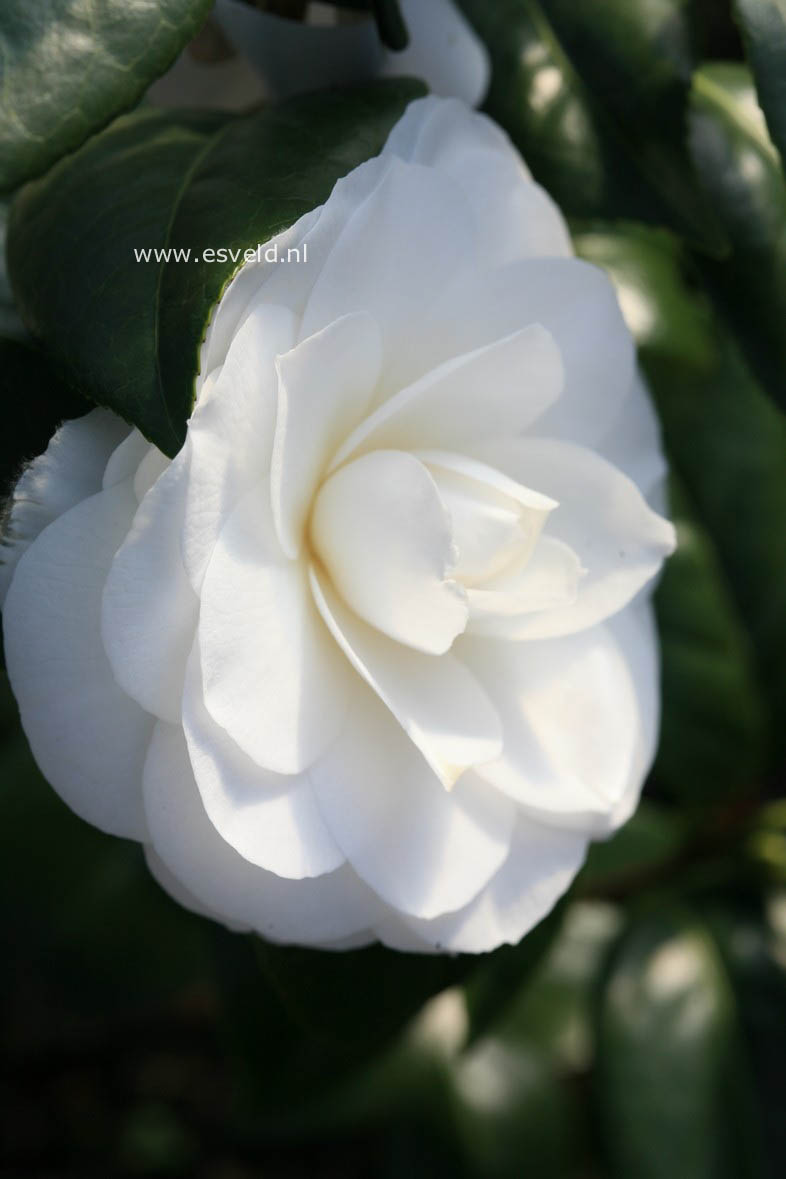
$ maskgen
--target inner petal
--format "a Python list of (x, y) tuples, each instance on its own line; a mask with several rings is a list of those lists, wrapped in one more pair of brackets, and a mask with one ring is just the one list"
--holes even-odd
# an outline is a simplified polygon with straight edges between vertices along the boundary
[(324, 483), (316, 498), (311, 521), (311, 538), (314, 550), (341, 597), (361, 618), (392, 638), (423, 651), (439, 655), (448, 650), (456, 636), (464, 631), (468, 617), (467, 592), (452, 576), (456, 557), (449, 517), (431, 473), (415, 456), (401, 451), (374, 451), (339, 469)]
[(558, 506), (557, 501), (521, 485), (485, 464), (464, 456), (438, 451), (417, 451), (417, 455), (428, 467), (451, 519), (453, 538), (459, 552), (454, 574), (466, 587), (480, 584), (499, 573), (514, 561), (520, 566), (528, 561), (549, 513)]

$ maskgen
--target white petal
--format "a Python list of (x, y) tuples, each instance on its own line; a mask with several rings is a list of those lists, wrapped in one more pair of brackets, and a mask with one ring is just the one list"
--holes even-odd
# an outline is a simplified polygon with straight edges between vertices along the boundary
[(521, 433), (558, 398), (564, 381), (560, 354), (547, 331), (535, 324), (478, 349), (449, 360), (388, 399), (347, 437), (332, 460), (331, 469), (348, 459), (380, 448), (405, 449), (436, 447), (463, 449), (481, 439), (501, 437)]
[(370, 315), (359, 313), (342, 317), (277, 359), (278, 383), (277, 413), (271, 470), (271, 498), (274, 522), (283, 549), (287, 556), (294, 557), (299, 553), (304, 528), (314, 492), (336, 447), (358, 422), (369, 405), (380, 371), (381, 349), (379, 330)]
[(461, 662), (449, 654), (437, 657), (419, 652), (388, 639), (364, 623), (341, 603), (324, 578), (312, 566), (311, 583), (316, 603), (331, 632), (355, 668), (385, 703), (443, 783), (450, 788), (462, 772), (475, 763), (488, 761), (502, 752), (501, 725), (487, 695)]
[(654, 510), (664, 515), (666, 508), (664, 487), (667, 467), (662, 448), (660, 426), (643, 376), (637, 371), (631, 384), (630, 390), (609, 430), (598, 444), (598, 451), (633, 480)]
[(183, 543), (184, 565), (195, 589), (198, 593), (221, 526), (242, 496), (262, 479), (269, 468), (274, 433), (276, 386), (275, 356), (289, 350), (294, 342), (295, 318), (288, 308), (261, 304), (248, 315), (234, 338), (224, 365), (211, 387), (204, 390), (190, 419), (185, 447), (189, 464)]
[(538, 323), (554, 337), (564, 368), (564, 388), (559, 398), (538, 423), (538, 432), (594, 446), (607, 432), (628, 395), (634, 372), (636, 348), (621, 313), (613, 286), (602, 270), (581, 260), (569, 258), (534, 258), (493, 269), (478, 269), (466, 275), (434, 301), (427, 317), (412, 322), (406, 349), (401, 349), (391, 360), (385, 381), (392, 388), (402, 388), (448, 358), (493, 342), (529, 324)]
[(526, 637), (530, 621), (528, 617), (533, 612), (569, 606), (576, 602), (584, 570), (575, 553), (564, 543), (548, 536), (540, 536), (532, 554), (528, 554), (482, 584), (468, 590), (470, 617), (466, 633), (514, 640)]
[(373, 925), (380, 904), (347, 865), (314, 880), (286, 880), (249, 863), (222, 839), (207, 817), (192, 773), (182, 729), (160, 722), (156, 725), (144, 771), (144, 796), (146, 817), (153, 847), (169, 871), (201, 904), (228, 922), (246, 924), (264, 936), (282, 942), (316, 944), (346, 938)]
[(324, 564), (336, 590), (361, 617), (392, 638), (423, 651), (441, 655), (467, 624), (466, 591), (448, 576), (455, 557), (449, 518), (430, 474), (414, 456), (398, 451), (374, 451), (337, 470), (323, 485), (315, 501), (311, 529), (314, 550)]
[(465, 585), (486, 581), (507, 567), (511, 561), (526, 562), (535, 547), (549, 513), (558, 506), (557, 502), (512, 480), (495, 469), (468, 457), (435, 450), (418, 451), (414, 454), (428, 466), (451, 518), (454, 540), (460, 553), (455, 572)]
[(55, 433), (43, 455), (37, 457), (25, 469), (15, 487), (3, 526), (3, 534), (0, 543), (0, 606), (3, 601), (18, 561), (25, 550), (50, 523), (72, 507), (101, 489), (103, 472), (111, 455), (129, 431), (128, 425), (119, 417), (104, 409), (96, 409), (81, 418), (65, 422)]
[(454, 95), (471, 106), (480, 105), (487, 91), (490, 75), (490, 64), (488, 50), (452, 0), (430, 0), (426, 5), (420, 0), (400, 0), (401, 13), (410, 35), (410, 42), (403, 51), (387, 51), (384, 61), (382, 75), (415, 77), (425, 80), (431, 93), (447, 96)]
[(526, 816), (519, 816), (513, 835), (508, 858), (486, 888), (465, 908), (430, 921), (408, 920), (410, 927), (422, 938), (438, 949), (452, 952), (481, 953), (493, 950), (502, 944), (516, 944), (552, 909), (558, 899), (566, 892), (586, 855), (587, 839), (580, 834), (543, 825)]
[(101, 592), (114, 554), (130, 525), (137, 504), (129, 481), (93, 496), (72, 508), (42, 532), (20, 560), (5, 603), (3, 618), (8, 673), (31, 749), (44, 775), (74, 812), (105, 831), (140, 840), (144, 834), (140, 789), (142, 768), (153, 720), (117, 686), (100, 639)]
[(186, 662), (193, 640), (198, 614), (198, 600), (183, 566), (180, 543), (184, 518), (187, 466), (183, 450), (145, 496), (135, 516), (130, 531), (114, 559), (104, 588), (101, 624), (103, 642), (116, 679), (127, 694), (149, 712), (173, 724), (179, 721)]
[(242, 752), (226, 731), (216, 724), (205, 708), (198, 641), (190, 655), (183, 705), (183, 726), (194, 776), (208, 817), (222, 837), (246, 860), (280, 876), (295, 879), (317, 876), (335, 869), (345, 862), (321, 817), (306, 775), (291, 776), (275, 774), (263, 769)]
[(336, 840), (359, 875), (389, 904), (414, 916), (429, 918), (464, 905), (482, 889), (506, 857), (514, 815), (514, 805), (469, 772), (448, 792), (383, 704), (369, 692), (352, 712), (350, 724), (326, 754), (309, 771), (321, 811)]
[(434, 167), (454, 181), (469, 201), (478, 226), (480, 251), (487, 264), (494, 265), (532, 256), (570, 256), (573, 252), (563, 215), (547, 193), (535, 182), (509, 138), (487, 117), (470, 110), (458, 100), (440, 100), (430, 96), (411, 103), (389, 137), (385, 150), (396, 154), (409, 161)]
[(583, 447), (551, 439), (530, 438), (483, 444), (478, 449), (489, 464), (557, 499), (560, 505), (549, 518), (548, 534), (570, 546), (587, 572), (580, 582), (577, 599), (573, 604), (531, 614), (517, 626), (517, 637), (534, 639), (573, 633), (592, 625), (621, 609), (658, 572), (665, 557), (673, 551), (675, 542), (673, 525), (650, 509), (634, 483), (604, 459)]
[(257, 764), (279, 773), (296, 774), (308, 766), (333, 739), (344, 721), (351, 672), (315, 608), (304, 564), (283, 558), (272, 524), (266, 486), (262, 484), (244, 497), (220, 533), (202, 587), (199, 633), (207, 710)]
[(151, 446), (142, 460), (135, 474), (133, 482), (135, 494), (139, 503), (168, 468), (172, 460), (155, 446)]
[(475, 232), (470, 208), (453, 183), (433, 169), (404, 163), (394, 155), (383, 158), (375, 187), (362, 203), (357, 203), (318, 275), (305, 310), (300, 338), (305, 338), (347, 312), (368, 311), (377, 322), (383, 335), (383, 374), (392, 353), (406, 346), (414, 319), (427, 316), (435, 298), (475, 256)]
[(461, 655), (492, 697), (504, 724), (504, 751), (500, 758), (477, 769), (481, 776), (546, 820), (601, 834), (614, 823), (619, 802), (640, 789), (653, 747), (653, 730), (657, 723), (657, 683), (654, 643), (634, 618), (598, 625), (576, 635), (521, 644), (475, 639), (460, 642)]
[(141, 433), (138, 429), (134, 428), (116, 448), (112, 453), (107, 463), (103, 474), (102, 485), (104, 489), (134, 477), (139, 466), (149, 451), (156, 449)]
[(222, 915), (204, 905), (176, 879), (152, 847), (147, 843), (143, 848), (146, 863), (149, 871), (161, 888), (174, 900), (183, 907), (199, 916), (224, 923), (235, 932), (251, 932), (251, 927), (240, 923), (225, 921)]

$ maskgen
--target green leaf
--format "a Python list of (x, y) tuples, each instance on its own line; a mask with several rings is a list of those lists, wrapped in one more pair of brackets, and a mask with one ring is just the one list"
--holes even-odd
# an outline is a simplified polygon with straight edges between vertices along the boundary
[(452, 957), (397, 953), (379, 945), (340, 953), (271, 944), (257, 937), (240, 937), (215, 926), (212, 935), (229, 1034), (252, 1091), (264, 1098), (266, 1109), (276, 1124), (289, 1115), (295, 1123), (306, 1113), (305, 1105), (331, 1095), (331, 1088), (339, 1079), (345, 1081), (387, 1047), (429, 998), (461, 980), (479, 965), (475, 955)]
[(694, 53), (683, 0), (660, 0), (643, 6), (622, 1), (593, 6), (547, 0), (507, 0), (491, 5), (479, 0), (460, 0), (461, 6), (490, 50), (493, 75), (485, 109), (508, 131), (534, 173), (567, 215), (577, 217), (610, 217), (669, 223), (688, 232), (715, 251), (723, 249), (723, 240), (702, 195), (693, 180), (682, 145), (684, 114)]
[(712, 65), (697, 72), (693, 84), (690, 125), (690, 148), (696, 169), (733, 250), (725, 260), (703, 259), (700, 266), (722, 311), (737, 334), (751, 368), (773, 398), (786, 410), (786, 335), (782, 329), (786, 318), (786, 186), (777, 153), (767, 134), (748, 71), (740, 65)]
[(41, 351), (22, 341), (0, 337), (0, 372), (2, 376), (0, 399), (4, 425), (0, 440), (0, 500), (10, 492), (25, 462), (43, 452), (56, 428), (66, 418), (78, 417), (90, 408), (84, 400), (66, 390), (58, 380), (47, 357)]
[(759, 100), (765, 114), (772, 139), (778, 148), (782, 162), (786, 163), (786, 3), (782, 0), (735, 0), (735, 9), (744, 34), (747, 52), (754, 73)]
[(65, 153), (73, 150), (118, 113), (135, 105), (153, 80), (164, 72), (201, 25), (211, 6), (211, 0), (104, 0), (98, 5), (88, 0), (48, 0), (34, 4), (26, 0), (4, 0), (0, 13), (0, 60), (3, 64), (3, 84), (0, 117), (0, 190), (11, 190), (29, 178), (41, 173)]
[(786, 713), (786, 549), (776, 538), (786, 534), (786, 421), (757, 385), (698, 287), (690, 256), (671, 234), (620, 225), (577, 235), (579, 253), (607, 268), (617, 288), (624, 313), (637, 338), (641, 360), (657, 403), (670, 461), (690, 501), (692, 514), (711, 540), (736, 609), (754, 645), (759, 682), (769, 708), (773, 767), (786, 754), (786, 731), (776, 721)]
[[(687, 836), (687, 825), (680, 813), (645, 797), (640, 803), (631, 819), (609, 839), (592, 844), (585, 864), (577, 880), (576, 891), (580, 897), (588, 893), (593, 896), (618, 895), (636, 891), (641, 881), (669, 864), (681, 850)], [(664, 704), (668, 707), (668, 694), (664, 691)], [(662, 632), (660, 641), (665, 645), (666, 639)]]
[(523, 1174), (556, 1179), (575, 1174), (580, 1155), (579, 1122), (576, 1096), (562, 1085), (548, 1057), (534, 1046), (497, 1036), (487, 1036), (455, 1062), (452, 1071), (453, 1102), (449, 1113), (451, 1128), (464, 1156), (468, 1176), (484, 1179), (516, 1179)]
[(661, 644), (663, 717), (655, 779), (675, 798), (686, 803), (714, 802), (730, 796), (745, 795), (756, 789), (766, 759), (767, 747), (765, 708), (754, 671), (751, 645), (729, 594), (713, 543), (690, 509), (685, 496), (672, 481), (671, 511), (678, 533), (678, 551), (668, 563), (656, 597)]
[(663, 910), (633, 923), (614, 951), (600, 1005), (597, 1030), (598, 1056), (595, 1084), (607, 1154), (613, 1179), (672, 1179), (677, 1175), (700, 1179), (741, 1179), (741, 1173), (728, 1168), (723, 1084), (734, 1052), (733, 1003), (720, 959), (705, 929), (678, 911)]
[[(43, 339), (69, 378), (94, 401), (116, 410), (171, 456), (181, 446), (192, 405), (199, 347), (213, 306), (242, 259), (243, 249), (256, 247), (324, 201), (339, 178), (381, 149), (391, 127), (422, 86), (408, 80), (393, 80), (359, 89), (304, 96), (245, 118), (147, 112), (123, 118), (21, 193), (12, 207), (8, 239), (9, 270), (22, 315), (32, 332)], [(135, 248), (190, 250), (189, 260), (135, 262)], [(226, 249), (226, 261), (204, 261), (204, 249)]]

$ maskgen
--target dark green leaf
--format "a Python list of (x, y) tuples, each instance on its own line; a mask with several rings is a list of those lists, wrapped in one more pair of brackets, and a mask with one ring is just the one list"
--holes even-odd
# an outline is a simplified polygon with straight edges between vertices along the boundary
[(780, 153), (782, 161), (786, 163), (786, 5), (783, 0), (735, 0), (736, 11), (743, 30), (749, 59), (754, 73), (759, 100), (766, 116), (770, 134)]
[(9, 493), (25, 461), (43, 452), (56, 428), (66, 418), (78, 417), (90, 408), (89, 404), (62, 386), (46, 356), (39, 350), (19, 340), (0, 338), (0, 397), (4, 426), (0, 439), (0, 500)]
[(632, 5), (625, 0), (595, 6), (546, 0), (503, 0), (492, 5), (479, 0), (461, 0), (461, 5), (490, 50), (493, 73), (486, 109), (508, 131), (536, 176), (569, 216), (629, 218), (674, 224), (718, 252), (724, 244), (699, 189), (694, 184), (682, 146), (684, 113), (694, 55), (683, 0), (658, 0), (647, 5)]
[(0, 60), (4, 69), (0, 110), (0, 190), (9, 190), (43, 171), (66, 152), (71, 151), (120, 112), (135, 105), (151, 82), (166, 70), (179, 51), (197, 31), (212, 5), (210, 0), (103, 0), (98, 5), (88, 0), (4, 0), (0, 13)]
[(767, 755), (765, 709), (754, 672), (751, 645), (728, 592), (712, 542), (673, 481), (671, 507), (678, 534), (678, 550), (667, 566), (656, 597), (661, 644), (663, 713), (660, 745), (654, 777), (673, 797), (687, 803), (715, 802), (731, 795), (745, 795), (755, 790)]
[[(668, 865), (678, 854), (685, 841), (687, 826), (681, 813), (644, 798), (629, 821), (609, 839), (591, 845), (587, 861), (578, 879), (576, 887), (578, 895), (590, 894), (596, 896), (625, 894), (635, 890), (642, 880)], [(665, 636), (661, 632), (661, 642), (665, 643)]]
[(786, 187), (778, 156), (769, 139), (749, 74), (743, 65), (713, 65), (696, 72), (692, 93), (690, 143), (695, 166), (733, 250), (727, 260), (702, 259), (702, 270), (729, 323), (737, 333), (749, 364), (772, 397), (786, 410), (786, 333), (782, 330), (786, 317)]
[[(428, 999), (459, 981), (479, 964), (474, 956), (448, 957), (398, 953), (378, 945), (342, 953), (274, 945), (255, 937), (242, 938), (215, 927), (213, 936), (230, 1034), (255, 1091), (264, 1095), (270, 1114), (279, 1120), (287, 1110), (295, 1119), (304, 1112), (296, 1106), (329, 1094), (332, 1084), (347, 1077), (386, 1048)], [(269, 1061), (276, 1060), (276, 1068), (271, 1071)]]
[(700, 1179), (741, 1179), (739, 1172), (729, 1170), (723, 1101), (725, 1077), (732, 1061), (734, 1046), (733, 1003), (720, 959), (707, 932), (677, 911), (660, 910), (658, 914), (634, 923), (613, 954), (599, 1012), (596, 1093), (611, 1172), (615, 1179), (672, 1179), (676, 1175)]
[[(774, 723), (786, 713), (786, 547), (777, 539), (786, 533), (786, 421), (752, 379), (707, 301), (697, 289), (685, 251), (671, 235), (641, 228), (617, 227), (578, 236), (576, 245), (584, 256), (607, 267), (617, 287), (624, 312), (638, 339), (640, 355), (658, 406), (670, 460), (689, 497), (695, 517), (711, 539), (739, 615), (753, 641), (760, 682)], [(771, 723), (775, 764), (786, 750), (786, 735), (781, 724)]]
[[(21, 193), (13, 206), (8, 239), (9, 270), (23, 317), (33, 333), (41, 337), (70, 378), (95, 401), (118, 411), (170, 456), (181, 446), (192, 403), (199, 348), (211, 310), (248, 247), (254, 248), (325, 200), (337, 179), (380, 150), (392, 125), (423, 87), (407, 80), (394, 80), (357, 90), (305, 96), (246, 118), (149, 112), (125, 117)], [(192, 251), (187, 260), (135, 262), (134, 248), (168, 248)], [(206, 248), (230, 250), (224, 262), (203, 260)]]
[(481, 1040), (457, 1060), (452, 1070), (454, 1101), (452, 1112), (453, 1131), (463, 1151), (469, 1176), (479, 1179), (517, 1179), (523, 1174), (560, 1179), (573, 1174), (580, 1152), (574, 1096), (561, 1084), (549, 1058), (534, 1046), (520, 1042), (514, 1043), (500, 1036), (490, 1036)]
[(753, 1088), (754, 1115), (763, 1129), (763, 1146), (769, 1165), (766, 1174), (773, 1177), (783, 1174), (786, 1163), (786, 1123), (783, 1116), (786, 1086), (783, 1063), (786, 1058), (786, 956), (786, 909), (783, 892), (777, 892), (767, 908), (740, 896), (723, 906), (716, 904), (704, 915), (720, 949), (736, 996), (741, 1027)]

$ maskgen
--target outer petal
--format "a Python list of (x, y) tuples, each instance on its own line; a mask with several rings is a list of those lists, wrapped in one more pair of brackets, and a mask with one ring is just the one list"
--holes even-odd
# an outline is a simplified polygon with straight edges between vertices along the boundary
[(269, 468), (276, 412), (276, 355), (288, 351), (294, 342), (295, 318), (289, 308), (261, 304), (248, 315), (233, 340), (223, 367), (201, 396), (189, 424), (185, 447), (189, 465), (183, 541), (183, 560), (194, 589), (199, 592), (208, 563), (222, 525), (242, 496), (262, 479)]
[(279, 773), (297, 774), (318, 757), (340, 730), (346, 711), (351, 672), (319, 616), (311, 596), (305, 566), (282, 556), (272, 524), (264, 483), (244, 497), (221, 531), (203, 583), (199, 628), (206, 705), (209, 713), (233, 738), (243, 751), (261, 766)]
[(640, 789), (652, 753), (658, 713), (655, 645), (639, 621), (617, 618), (565, 638), (518, 644), (479, 639), (460, 641), (461, 655), (491, 696), (504, 722), (503, 756), (477, 769), (479, 775), (547, 821), (601, 834), (614, 825), (620, 802)]
[(150, 844), (145, 844), (143, 848), (146, 864), (151, 874), (162, 889), (181, 906), (199, 916), (224, 923), (235, 932), (251, 933), (251, 927), (245, 924), (235, 923), (225, 920), (223, 916), (203, 904), (175, 878)]
[(141, 772), (153, 721), (116, 683), (100, 640), (101, 593), (114, 553), (130, 525), (136, 503), (129, 480), (81, 502), (44, 530), (20, 561), (6, 600), (3, 618), (8, 673), (31, 749), (44, 775), (75, 812), (104, 831), (140, 840), (144, 835), (140, 790)]
[(635, 351), (632, 337), (622, 317), (613, 286), (603, 271), (590, 264), (573, 258), (532, 258), (493, 269), (477, 268), (443, 291), (430, 309), (428, 316), (411, 322), (407, 347), (394, 355), (386, 375), (386, 384), (392, 389), (404, 387), (450, 357), (487, 345), (531, 323), (538, 323), (549, 332), (557, 344), (564, 368), (564, 387), (560, 397), (539, 422), (537, 432), (594, 446), (607, 432), (629, 394), (634, 372)]
[(411, 103), (389, 136), (384, 150), (411, 162), (432, 166), (455, 182), (467, 198), (475, 216), (482, 256), (491, 265), (531, 256), (570, 256), (573, 252), (563, 215), (544, 189), (537, 185), (508, 137), (488, 118), (470, 110), (458, 100), (443, 100), (430, 96)]
[(182, 450), (141, 502), (129, 533), (114, 558), (103, 593), (101, 625), (103, 643), (116, 679), (127, 694), (149, 712), (172, 723), (179, 722), (186, 662), (197, 622), (198, 600), (183, 566), (180, 547), (185, 505), (187, 464)]
[(4, 519), (0, 544), (0, 607), (8, 589), (15, 567), (23, 552), (50, 523), (72, 507), (101, 489), (103, 472), (112, 453), (129, 431), (128, 425), (120, 418), (104, 409), (96, 409), (81, 418), (65, 422), (54, 435), (43, 455), (38, 457), (24, 470), (14, 490), (11, 502)]
[(305, 309), (300, 339), (312, 334), (346, 312), (368, 311), (380, 326), (383, 344), (383, 373), (387, 371), (389, 357), (407, 343), (413, 320), (426, 314), (442, 289), (475, 257), (476, 237), (471, 211), (456, 186), (433, 169), (403, 163), (393, 155), (380, 161), (384, 169), (374, 189), (350, 216), (319, 273)]
[(195, 779), (207, 814), (217, 831), (244, 859), (279, 876), (296, 879), (321, 875), (340, 866), (345, 859), (323, 822), (307, 777), (280, 775), (264, 770), (243, 753), (226, 731), (216, 724), (205, 709), (198, 643), (194, 643), (190, 658), (183, 704), (183, 726)]
[(134, 428), (115, 449), (110, 456), (103, 473), (102, 486), (105, 489), (129, 478), (133, 479), (141, 463), (149, 451), (156, 449), (141, 433), (138, 429)]
[(407, 923), (418, 935), (439, 950), (455, 952), (480, 953), (490, 951), (503, 944), (515, 944), (541, 920), (567, 890), (586, 855), (587, 839), (580, 834), (543, 825), (526, 816), (519, 816), (512, 838), (510, 852), (504, 864), (477, 898), (461, 910), (430, 921), (408, 919)]
[(528, 623), (522, 618), (517, 621), (516, 637), (536, 639), (573, 633), (601, 621), (625, 606), (658, 571), (665, 557), (674, 550), (674, 527), (648, 507), (634, 483), (599, 456), (580, 446), (551, 439), (527, 438), (484, 444), (479, 448), (485, 460), (514, 478), (519, 478), (561, 503), (549, 519), (549, 533), (572, 548), (587, 572), (581, 581), (575, 604), (531, 614)]
[(342, 317), (277, 360), (278, 382), (277, 414), (271, 471), (271, 498), (274, 522), (284, 552), (290, 557), (297, 556), (314, 493), (333, 451), (361, 418), (371, 399), (380, 372), (381, 346), (378, 328), (370, 315), (359, 313)]
[(667, 467), (662, 447), (660, 426), (645, 381), (638, 370), (631, 384), (630, 390), (609, 430), (598, 445), (598, 452), (633, 479), (652, 508), (663, 515), (666, 510), (665, 482)]
[(502, 733), (499, 719), (486, 693), (461, 662), (449, 654), (437, 657), (413, 650), (387, 638), (363, 622), (342, 604), (316, 569), (311, 568), (311, 583), (317, 605), (334, 637), (354, 667), (386, 704), (444, 784), (450, 788), (462, 772), (475, 763), (489, 761), (502, 751)]
[(558, 398), (563, 384), (563, 369), (559, 353), (550, 335), (538, 325), (532, 325), (474, 351), (454, 357), (388, 399), (343, 440), (331, 463), (331, 470), (346, 460), (380, 448), (401, 449), (436, 447), (462, 450), (482, 439), (518, 434), (532, 424)]
[(221, 916), (226, 922), (247, 925), (274, 941), (305, 944), (317, 944), (346, 938), (372, 926), (381, 905), (347, 865), (315, 880), (284, 880), (249, 863), (222, 839), (207, 817), (195, 783), (181, 728), (160, 722), (156, 726), (144, 770), (144, 798), (147, 821), (154, 850), (175, 879), (207, 909)]
[(430, 918), (468, 903), (485, 885), (507, 856), (515, 808), (510, 801), (468, 772), (449, 793), (381, 702), (369, 692), (352, 712), (350, 724), (326, 754), (308, 770), (322, 814), (344, 854), (361, 877), (390, 905), (414, 916)]
[(338, 593), (361, 617), (387, 635), (417, 649), (435, 654), (444, 653), (467, 623), (466, 591), (447, 575), (456, 558), (448, 516), (431, 475), (414, 456), (398, 451), (374, 451), (337, 470), (322, 486), (314, 506), (311, 531), (314, 550), (323, 563)]

